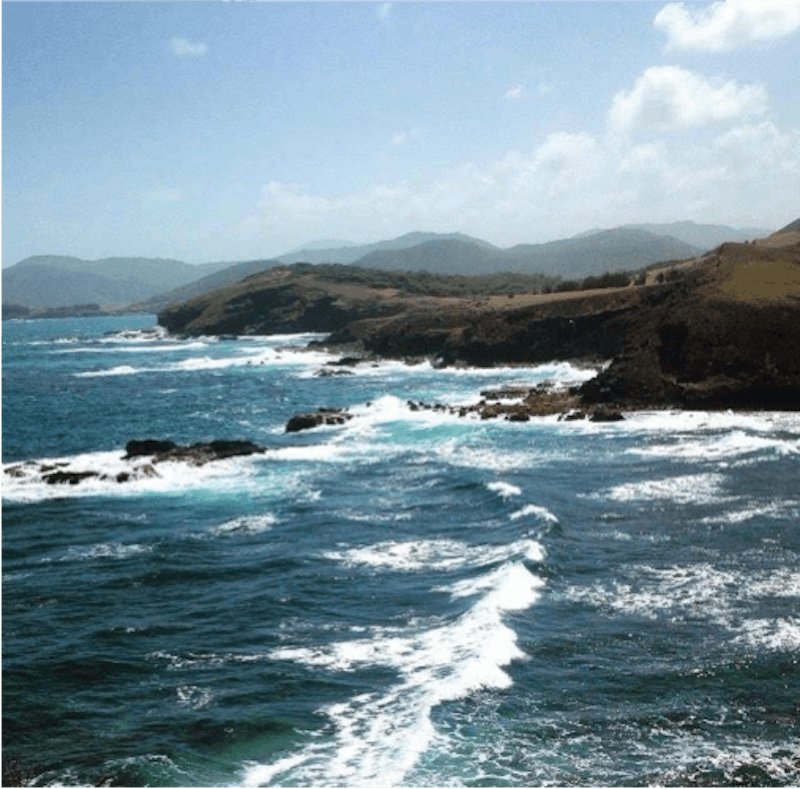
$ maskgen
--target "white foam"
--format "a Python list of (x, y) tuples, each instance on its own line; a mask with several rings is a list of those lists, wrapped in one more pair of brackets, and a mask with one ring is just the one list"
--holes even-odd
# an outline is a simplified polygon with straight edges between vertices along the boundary
[(684, 436), (679, 441), (648, 446), (638, 446), (627, 450), (628, 453), (649, 457), (666, 457), (690, 461), (729, 460), (746, 455), (757, 455), (756, 460), (768, 460), (774, 458), (800, 454), (800, 438), (783, 439), (772, 436), (763, 436), (740, 430), (721, 435), (716, 434), (699, 436), (690, 440)]
[(216, 357), (207, 355), (194, 357), (162, 365), (133, 367), (129, 365), (121, 365), (102, 370), (95, 370), (75, 373), (75, 377), (101, 377), (150, 373), (177, 372), (191, 372), (255, 366), (318, 366), (333, 358), (326, 352), (290, 348), (265, 346), (255, 353), (247, 353), (235, 348), (233, 355)]
[(657, 568), (639, 565), (627, 569), (629, 580), (598, 584), (588, 587), (570, 587), (563, 593), (567, 599), (596, 607), (610, 614), (636, 615), (656, 620), (666, 618), (670, 621), (709, 621), (730, 631), (736, 642), (772, 649), (794, 649), (800, 642), (800, 619), (780, 617), (770, 620), (754, 615), (763, 609), (761, 600), (800, 597), (800, 572), (791, 567), (758, 573), (719, 569), (706, 562), (682, 567)]
[(311, 742), (296, 753), (267, 765), (248, 764), (245, 775), (246, 785), (260, 785), (273, 781), (285, 785), (398, 786), (428, 748), (439, 739), (430, 717), (433, 708), (445, 701), (462, 698), (482, 688), (508, 688), (512, 681), (504, 669), (511, 661), (524, 657), (516, 642), (516, 634), (502, 621), (504, 613), (529, 607), (536, 602), (543, 582), (518, 563), (512, 562), (499, 567), (470, 589), (453, 589), (453, 594), (468, 593), (482, 596), (457, 620), (417, 631), (410, 627), (405, 633), (374, 632), (374, 638), (344, 641), (317, 647), (286, 647), (275, 650), (271, 657), (344, 672), (367, 666), (384, 666), (398, 671), (398, 681), (378, 693), (364, 694), (322, 709), (336, 727), (331, 740)]
[(739, 633), (734, 640), (759, 649), (763, 649), (795, 652), (800, 650), (800, 618), (778, 618), (776, 619), (755, 619), (744, 622), (738, 629)]
[(488, 489), (498, 493), (503, 499), (521, 495), (522, 491), (519, 487), (502, 481), (497, 481), (486, 484)]
[(681, 504), (703, 504), (713, 502), (735, 501), (737, 497), (723, 496), (723, 485), (726, 479), (724, 475), (719, 473), (675, 476), (619, 485), (597, 493), (589, 494), (589, 498), (598, 498), (621, 502), (668, 500)]
[(212, 694), (209, 689), (191, 685), (179, 686), (176, 691), (179, 706), (187, 707), (197, 711), (205, 707), (212, 701)]
[(544, 560), (544, 550), (540, 544), (531, 540), (522, 540), (504, 545), (487, 545), (473, 546), (455, 540), (418, 540), (405, 542), (387, 541), (355, 548), (348, 548), (324, 553), (323, 557), (352, 566), (366, 566), (393, 570), (412, 571), (450, 570), (466, 567), (477, 567), (507, 561), (512, 558), (522, 556), (537, 563)]
[(153, 545), (112, 543), (102, 543), (87, 547), (71, 547), (65, 556), (61, 557), (60, 561), (78, 561), (98, 559), (124, 559), (152, 551)]
[(181, 344), (175, 343), (161, 343), (157, 345), (139, 345), (104, 347), (97, 347), (93, 346), (55, 350), (50, 353), (57, 354), (112, 354), (127, 353), (131, 354), (148, 353), (169, 353), (207, 348), (208, 342), (195, 341)]
[(782, 502), (772, 502), (768, 504), (761, 504), (753, 503), (738, 507), (734, 510), (719, 515), (707, 516), (700, 521), (703, 525), (726, 524), (732, 525), (756, 518), (787, 519), (795, 519), (800, 517), (800, 501), (786, 501)]
[[(152, 464), (147, 457), (124, 460), (122, 450), (109, 452), (96, 452), (31, 461), (3, 464), (2, 495), (4, 502), (27, 503), (68, 497), (103, 496), (119, 496), (172, 493), (176, 491), (223, 487), (227, 489), (251, 489), (255, 464), (266, 455), (257, 455), (216, 460), (201, 466), (179, 461), (168, 461)], [(76, 484), (48, 484), (44, 477), (55, 471), (70, 473), (96, 472), (102, 476), (83, 478)], [(117, 482), (118, 474), (130, 475), (127, 481)]]

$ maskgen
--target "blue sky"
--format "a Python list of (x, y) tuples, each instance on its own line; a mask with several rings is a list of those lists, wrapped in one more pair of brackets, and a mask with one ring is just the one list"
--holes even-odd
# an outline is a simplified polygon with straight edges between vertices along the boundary
[(163, 2), (3, 3), (3, 157), (2, 260), (4, 267), (34, 254), (61, 254), (93, 259), (109, 256), (171, 257), (191, 262), (265, 258), (321, 238), (369, 242), (416, 230), (467, 233), (503, 246), (540, 242), (619, 224), (684, 220), (776, 229), (800, 214), (800, 2), (732, 1), (710, 3), (459, 2), (455, 3)]

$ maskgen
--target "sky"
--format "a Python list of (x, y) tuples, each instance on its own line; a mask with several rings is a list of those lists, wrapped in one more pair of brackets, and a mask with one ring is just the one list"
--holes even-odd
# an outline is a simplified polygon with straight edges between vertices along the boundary
[(503, 246), (537, 243), (622, 224), (682, 220), (775, 230), (800, 217), (800, 2), (728, 0), (724, 2), (185, 2), (2, 3), (2, 265), (9, 266), (31, 255), (70, 255), (85, 259), (121, 256), (174, 258), (192, 263), (268, 258), (321, 239), (366, 243), (417, 231), (464, 233)]

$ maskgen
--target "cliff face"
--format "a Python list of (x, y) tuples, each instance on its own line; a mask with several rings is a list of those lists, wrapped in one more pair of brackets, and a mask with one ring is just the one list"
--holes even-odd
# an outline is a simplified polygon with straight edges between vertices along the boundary
[(624, 348), (607, 370), (583, 387), (582, 394), (588, 402), (610, 402), (630, 406), (667, 405), (698, 408), (732, 407), (747, 408), (800, 408), (800, 282), (800, 244), (774, 249), (727, 243), (699, 260), (686, 271), (683, 279), (644, 296), (642, 304), (630, 322)]
[(490, 299), (483, 302), (460, 300), (455, 303), (442, 300), (436, 305), (415, 306), (387, 320), (366, 319), (349, 325), (341, 332), (332, 335), (329, 344), (357, 339), (370, 352), (383, 356), (435, 355), (446, 365), (459, 362), (477, 366), (490, 366), (497, 363), (534, 363), (582, 357), (606, 359), (621, 351), (631, 315), (640, 300), (639, 290), (634, 288), (600, 292)]

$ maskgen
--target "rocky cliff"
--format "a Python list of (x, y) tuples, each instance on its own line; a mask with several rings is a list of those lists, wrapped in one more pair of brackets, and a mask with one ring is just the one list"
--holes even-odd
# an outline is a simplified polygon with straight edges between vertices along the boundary
[(697, 408), (735, 408), (796, 409), (800, 407), (800, 243), (777, 248), (760, 247), (746, 244), (727, 244), (683, 267), (682, 278), (644, 294), (640, 308), (631, 316), (623, 349), (607, 369), (583, 387), (582, 396), (589, 402), (611, 402), (629, 407), (663, 405)]

